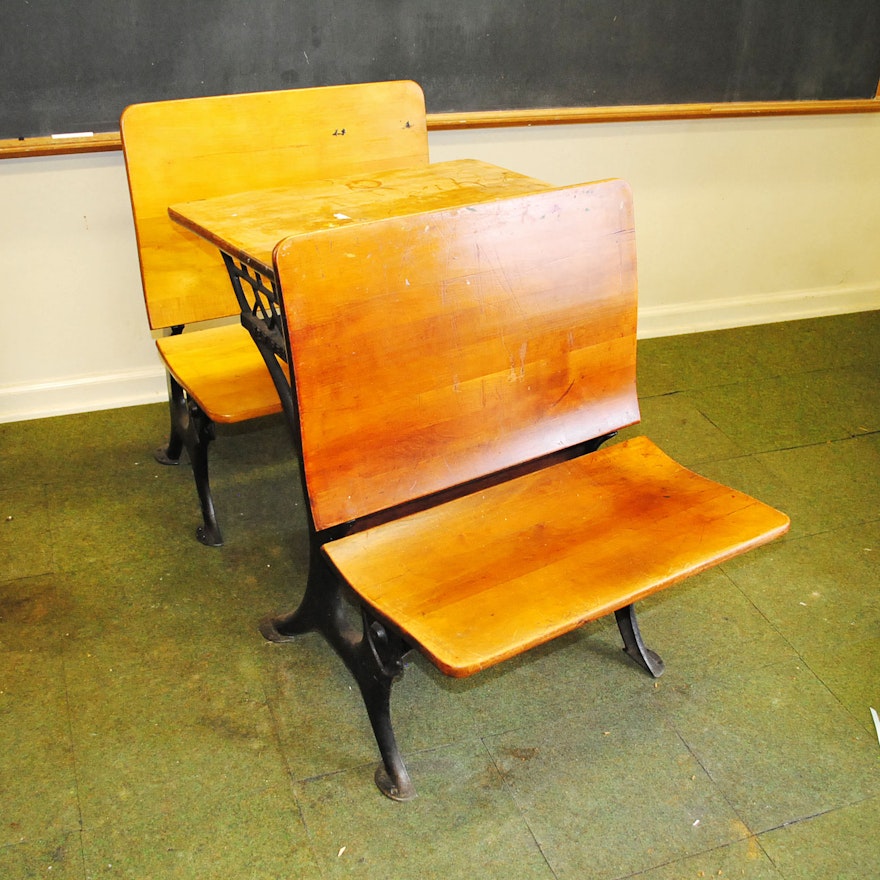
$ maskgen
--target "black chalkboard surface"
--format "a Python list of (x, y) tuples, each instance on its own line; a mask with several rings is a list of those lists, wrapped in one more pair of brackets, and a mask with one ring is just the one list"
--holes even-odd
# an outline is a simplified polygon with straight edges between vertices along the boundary
[(392, 79), (414, 79), (423, 86), (429, 113), (710, 102), (816, 101), (875, 98), (880, 77), (880, 2), (876, 0), (66, 0), (2, 0), (0, 11), (3, 96), (0, 106), (0, 140), (68, 132), (117, 130), (120, 112), (129, 103), (167, 98)]

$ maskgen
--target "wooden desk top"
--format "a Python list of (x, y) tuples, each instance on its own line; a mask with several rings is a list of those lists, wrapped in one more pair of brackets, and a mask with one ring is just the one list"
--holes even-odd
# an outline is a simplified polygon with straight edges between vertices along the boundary
[(258, 190), (174, 205), (167, 210), (174, 221), (265, 276), (274, 278), (273, 251), (279, 242), (290, 236), (388, 218), (477, 203), (549, 189), (551, 184), (476, 160), (455, 160), (418, 167), (393, 170), (373, 175), (324, 180), (292, 188)]

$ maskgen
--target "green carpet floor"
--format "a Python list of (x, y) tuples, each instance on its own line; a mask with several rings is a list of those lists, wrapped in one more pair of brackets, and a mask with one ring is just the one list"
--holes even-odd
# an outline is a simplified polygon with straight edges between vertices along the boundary
[(580, 880), (724, 878), (812, 880), (880, 877), (880, 746), (868, 707), (880, 708), (880, 311), (648, 341), (640, 346), (641, 432), (689, 467), (755, 495), (792, 516), (787, 537), (643, 602), (639, 619), (645, 639), (666, 661), (667, 673), (655, 683), (625, 658), (612, 617), (467, 681), (446, 679), (417, 656), (392, 694), (396, 729), (420, 797), (405, 805), (383, 799), (372, 782), (377, 753), (359, 696), (341, 663), (317, 635), (284, 645), (269, 645), (256, 630), (261, 616), (293, 608), (304, 584), (306, 547), (303, 506), (290, 439), (279, 419), (219, 430), (212, 452), (213, 487), (226, 545), (214, 550), (195, 543), (198, 509), (189, 467), (164, 468), (151, 458), (167, 429), (165, 406), (150, 406), (0, 425), (0, 878), (88, 878), (398, 878)]

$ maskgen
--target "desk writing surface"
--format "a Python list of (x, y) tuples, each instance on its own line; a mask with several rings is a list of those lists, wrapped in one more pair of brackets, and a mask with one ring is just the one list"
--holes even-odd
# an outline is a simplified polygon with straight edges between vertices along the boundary
[(294, 235), (388, 218), (510, 197), (551, 188), (549, 183), (476, 160), (455, 160), (418, 167), (398, 169), (369, 176), (358, 176), (320, 181), (297, 187), (250, 191), (171, 206), (168, 213), (173, 220), (231, 256), (267, 276), (273, 276), (273, 250), (281, 240)]

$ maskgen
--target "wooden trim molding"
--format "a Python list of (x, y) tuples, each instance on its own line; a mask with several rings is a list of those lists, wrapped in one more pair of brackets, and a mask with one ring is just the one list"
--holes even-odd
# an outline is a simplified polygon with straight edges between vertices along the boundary
[(707, 103), (586, 107), (428, 114), (428, 129), (433, 130), (586, 123), (720, 118), (764, 116), (840, 114), (875, 112), (880, 111), (880, 87), (878, 94), (872, 99), (850, 99), (830, 101), (790, 101)]
[[(643, 105), (603, 107), (582, 107), (440, 113), (427, 114), (428, 130), (444, 130), (590, 123), (770, 116), (868, 113), (880, 111), (880, 85), (878, 91), (874, 98), (824, 101), (782, 101)], [(0, 159), (110, 151), (122, 149), (119, 132), (102, 133), (0, 140)]]
[(81, 134), (59, 137), (42, 137), (7, 139), (0, 140), (0, 158), (20, 158), (42, 156), (112, 151), (121, 149), (121, 139), (118, 131), (89, 134)]

